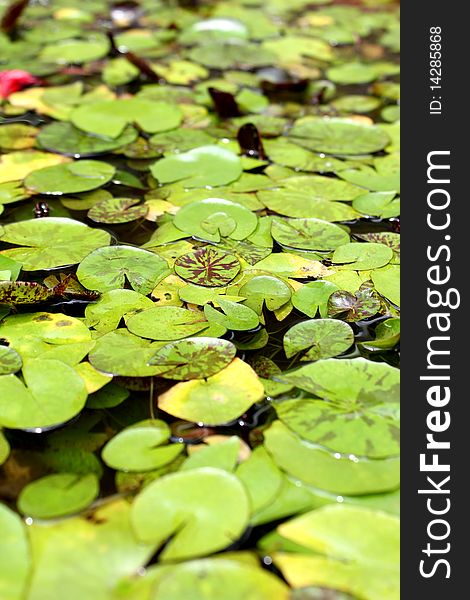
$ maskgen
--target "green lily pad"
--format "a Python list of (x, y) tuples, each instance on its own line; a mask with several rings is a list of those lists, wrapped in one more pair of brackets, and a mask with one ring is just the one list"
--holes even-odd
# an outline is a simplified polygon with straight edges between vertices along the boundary
[(356, 322), (376, 315), (380, 310), (382, 305), (379, 296), (367, 281), (354, 293), (343, 290), (336, 291), (329, 297), (327, 311), (329, 316), (343, 319), (348, 322)]
[(152, 175), (162, 184), (171, 182), (182, 181), (186, 187), (191, 188), (207, 186), (218, 186), (225, 185), (239, 178), (242, 172), (242, 164), (240, 158), (230, 150), (214, 145), (206, 145), (178, 154), (170, 155), (157, 161), (151, 168)]
[(286, 356), (289, 358), (302, 351), (309, 350), (301, 358), (301, 360), (308, 361), (334, 357), (348, 350), (354, 341), (354, 334), (352, 328), (346, 323), (332, 319), (313, 319), (296, 324), (288, 330), (284, 337), (283, 343)]
[(360, 345), (370, 351), (378, 351), (392, 349), (399, 343), (400, 337), (400, 318), (391, 318), (379, 323), (375, 330), (375, 340), (368, 340), (364, 342), (360, 342)]
[(13, 374), (17, 372), (21, 369), (22, 365), (22, 360), (20, 355), (14, 349), (7, 346), (0, 346), (0, 375), (6, 375)]
[(231, 560), (227, 558), (209, 559), (188, 562), (178, 565), (167, 572), (159, 582), (154, 600), (184, 600), (190, 597), (195, 600), (215, 600), (223, 589), (224, 600), (238, 600), (242, 598), (249, 600), (258, 600), (288, 600), (288, 589), (280, 580), (271, 574), (255, 565), (245, 564), (241, 561)]
[(91, 229), (83, 223), (71, 219), (58, 217), (49, 217), (41, 219), (35, 219), (10, 223), (0, 228), (0, 241), (24, 247), (2, 250), (0, 254), (21, 262), (24, 270), (31, 271), (54, 268), (78, 263), (96, 248), (109, 245), (110, 235), (103, 230)]
[(93, 156), (105, 153), (127, 145), (135, 141), (137, 137), (137, 131), (132, 127), (125, 128), (121, 134), (114, 139), (110, 138), (99, 137), (92, 135), (74, 127), (71, 123), (63, 122), (53, 122), (43, 127), (38, 136), (38, 141), (41, 147), (47, 150), (76, 158)]
[(18, 507), (21, 513), (27, 516), (40, 519), (49, 519), (72, 514), (87, 508), (99, 494), (99, 484), (96, 475), (90, 473), (82, 476), (71, 473), (59, 473), (46, 476), (27, 485), (22, 491), (18, 500)]
[(19, 516), (5, 505), (1, 503), (0, 508), (0, 525), (2, 533), (0, 540), (0, 549), (2, 557), (0, 564), (0, 597), (11, 600), (21, 600), (24, 596), (30, 573), (31, 561), (29, 543), (27, 536), (25, 525)]
[(267, 49), (264, 49), (258, 45), (253, 43), (235, 43), (209, 42), (192, 49), (189, 54), (189, 58), (193, 61), (201, 64), (209, 68), (219, 69), (238, 68), (248, 68), (268, 65), (276, 60), (276, 55)]
[(292, 291), (288, 284), (276, 277), (265, 275), (260, 275), (254, 277), (241, 287), (239, 293), (247, 298), (244, 302), (245, 305), (255, 311), (258, 315), (262, 314), (264, 304), (268, 310), (274, 311), (280, 308), (291, 299)]
[(367, 193), (357, 198), (353, 201), (353, 207), (360, 212), (366, 215), (378, 216), (384, 219), (399, 216), (400, 212), (400, 199), (395, 197), (396, 195), (394, 191), (390, 192), (381, 192)]
[(82, 104), (72, 112), (70, 119), (75, 127), (89, 133), (110, 138), (117, 138), (122, 135), (127, 125), (136, 123), (146, 133), (155, 133), (170, 130), (179, 126), (182, 120), (182, 113), (178, 107), (172, 104), (164, 102), (155, 102), (134, 98), (126, 99), (108, 100)]
[(92, 366), (103, 373), (127, 377), (144, 377), (156, 375), (162, 370), (157, 366), (149, 366), (148, 362), (160, 345), (156, 344), (132, 334), (125, 329), (119, 329), (105, 334), (97, 340), (88, 357)]
[(339, 289), (336, 284), (328, 281), (315, 281), (303, 285), (300, 289), (296, 290), (292, 296), (292, 302), (294, 307), (312, 319), (319, 313), (322, 318), (328, 317), (328, 301), (332, 294)]
[(211, 425), (223, 424), (232, 421), (243, 414), (254, 403), (262, 399), (264, 392), (264, 388), (257, 375), (249, 365), (236, 357), (228, 366), (214, 375), (207, 378), (178, 383), (163, 394), (159, 396), (158, 403), (160, 409), (176, 417), (195, 422), (201, 422)]
[(164, 346), (149, 360), (149, 364), (162, 367), (162, 376), (166, 378), (186, 381), (186, 380), (206, 378), (216, 374), (228, 365), (236, 355), (236, 347), (227, 340), (215, 338), (195, 337), (172, 342)]
[(399, 402), (399, 370), (384, 363), (373, 362), (362, 358), (350, 359), (337, 359), (331, 358), (306, 365), (290, 373), (282, 375), (282, 379), (321, 398), (334, 402), (347, 401), (354, 405), (358, 400), (379, 403), (389, 403), (393, 404)]
[(0, 376), (0, 423), (6, 427), (19, 429), (42, 428), (60, 424), (70, 419), (80, 412), (86, 402), (87, 394), (84, 381), (71, 366), (57, 360), (40, 358), (42, 359), (30, 359), (23, 367), (22, 374), (24, 379), (24, 383), (17, 376), (12, 374)]
[(68, 39), (48, 44), (44, 47), (40, 54), (40, 59), (47, 63), (54, 62), (60, 64), (78, 63), (79, 64), (87, 63), (104, 57), (108, 53), (109, 47), (109, 43), (105, 36), (96, 36), (87, 40), (72, 39)]
[(399, 438), (399, 425), (396, 419), (382, 415), (365, 401), (358, 401), (355, 407), (351, 407), (347, 402), (343, 404), (338, 402), (333, 405), (324, 401), (303, 398), (302, 400), (289, 400), (281, 402), (276, 405), (276, 412), (283, 423), (303, 439), (323, 446), (335, 452), (373, 458), (381, 458), (398, 455), (400, 451)]
[(279, 243), (288, 246), (301, 249), (322, 251), (333, 250), (339, 246), (349, 242), (349, 234), (342, 228), (329, 222), (318, 219), (287, 219), (283, 220), (274, 218), (272, 222), (272, 227), (271, 232), (274, 239)]
[(161, 545), (167, 541), (160, 557), (164, 561), (187, 559), (205, 555), (222, 549), (228, 546), (242, 534), (248, 522), (249, 512), (248, 498), (241, 482), (233, 475), (223, 470), (205, 467), (167, 475), (151, 483), (137, 497), (132, 505), (131, 514), (132, 527), (140, 540)]
[(133, 425), (121, 431), (107, 443), (102, 452), (102, 459), (110, 468), (126, 471), (146, 471), (156, 469), (173, 460), (185, 447), (181, 444), (162, 445), (169, 440), (171, 434), (170, 429), (164, 421), (158, 420), (147, 420)]
[(121, 289), (117, 289), (103, 293), (96, 302), (88, 304), (85, 310), (86, 323), (88, 327), (92, 327), (101, 333), (107, 333), (114, 330), (118, 327), (123, 316), (141, 310), (154, 307), (154, 302), (142, 294), (133, 290)]
[(53, 299), (57, 295), (54, 290), (36, 282), (8, 281), (0, 281), (0, 304), (14, 306), (28, 304), (36, 304)]
[(33, 147), (35, 144), (35, 140), (38, 133), (38, 129), (34, 127), (20, 123), (12, 123), (10, 124), (0, 125), (0, 148), (3, 150), (21, 150)]
[(87, 214), (88, 218), (99, 223), (118, 224), (131, 222), (135, 220), (144, 218), (148, 211), (148, 206), (141, 204), (139, 199), (127, 198), (109, 198), (95, 204), (89, 210)]
[(168, 273), (168, 267), (166, 261), (157, 255), (143, 249), (130, 246), (109, 246), (107, 247), (99, 248), (84, 258), (77, 269), (77, 276), (81, 284), (88, 289), (104, 292), (125, 287), (127, 281), (135, 291), (145, 295), (151, 292), (161, 278)]
[[(289, 583), (295, 587), (307, 585), (318, 585), (340, 589), (367, 600), (395, 600), (399, 595), (399, 571), (400, 531), (398, 519), (382, 512), (344, 505), (331, 505), (308, 513), (279, 526), (279, 532), (289, 540), (313, 551), (316, 555), (298, 554), (275, 554), (275, 563), (281, 570)], [(324, 556), (317, 556), (317, 552)]]
[(382, 295), (398, 306), (400, 305), (400, 265), (388, 265), (384, 268), (374, 270), (371, 274), (371, 278), (376, 290)]
[(240, 270), (241, 266), (237, 258), (232, 255), (212, 247), (201, 248), (191, 253), (178, 257), (174, 264), (175, 272), (182, 278), (191, 283), (208, 287), (220, 287), (226, 285), (235, 278)]
[(210, 198), (199, 200), (182, 207), (175, 215), (174, 225), (179, 229), (195, 237), (218, 243), (222, 237), (228, 237), (237, 240), (243, 240), (253, 233), (257, 226), (258, 220), (255, 214), (242, 206), (231, 201), (217, 198)]
[(332, 263), (341, 264), (343, 269), (364, 270), (376, 269), (384, 266), (389, 263), (393, 256), (393, 251), (388, 247), (380, 243), (364, 242), (363, 243), (351, 242), (338, 247), (332, 255)]
[(157, 306), (140, 312), (131, 316), (127, 319), (126, 324), (130, 332), (141, 337), (162, 341), (169, 341), (181, 339), (195, 334), (209, 327), (209, 323), (205, 319), (203, 314), (188, 309), (170, 306)]
[(239, 331), (244, 331), (253, 329), (257, 327), (259, 323), (259, 318), (256, 312), (249, 307), (229, 300), (225, 300), (221, 297), (216, 300), (223, 312), (217, 310), (208, 304), (204, 305), (204, 314), (209, 322), (221, 325), (227, 329)]
[(11, 448), (9, 443), (7, 439), (1, 430), (0, 431), (0, 465), (4, 464), (5, 462), (8, 458), (10, 454)]
[(163, 154), (171, 152), (182, 152), (213, 143), (213, 138), (204, 131), (190, 129), (180, 128), (172, 131), (159, 133), (152, 136), (149, 141), (159, 154)]
[(106, 184), (110, 181), (114, 175), (115, 171), (114, 167), (104, 162), (89, 160), (84, 160), (75, 162), (56, 165), (36, 170), (29, 174), (25, 180), (25, 186), (30, 190), (36, 193), (45, 194), (71, 194), (93, 190)]
[[(343, 455), (339, 453), (333, 453), (321, 448), (317, 445), (302, 440), (279, 421), (275, 421), (268, 429), (264, 431), (265, 447), (278, 467), (286, 472), (292, 477), (317, 488), (341, 495), (358, 495), (378, 493), (396, 489), (399, 484), (399, 459), (394, 457), (380, 460), (376, 459), (359, 458), (354, 455)], [(320, 360), (312, 365), (322, 364)]]
[(378, 126), (361, 124), (351, 120), (335, 118), (304, 117), (296, 121), (290, 132), (290, 140), (311, 150), (336, 155), (355, 155), (366, 154), (380, 151), (388, 145), (390, 137)]
[(354, 113), (367, 113), (376, 110), (381, 104), (380, 99), (372, 96), (360, 95), (350, 95), (346, 96), (342, 96), (333, 100), (331, 104), (336, 110)]

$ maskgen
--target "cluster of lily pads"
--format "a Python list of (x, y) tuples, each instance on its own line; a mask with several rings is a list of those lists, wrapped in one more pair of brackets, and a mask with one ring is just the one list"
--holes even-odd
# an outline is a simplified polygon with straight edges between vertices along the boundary
[(0, 554), (0, 598), (8, 600), (84, 600), (398, 600), (399, 374), (400, 304), (398, 10), (394, 1), (260, 0), (177, 2), (160, 0), (0, 2), (0, 276)]

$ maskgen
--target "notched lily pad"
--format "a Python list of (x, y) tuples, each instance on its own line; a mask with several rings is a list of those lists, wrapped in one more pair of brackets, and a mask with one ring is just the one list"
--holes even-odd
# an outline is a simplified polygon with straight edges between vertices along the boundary
[(352, 328), (346, 323), (332, 319), (314, 319), (299, 323), (290, 328), (285, 335), (283, 342), (286, 355), (289, 358), (302, 351), (308, 350), (300, 359), (304, 361), (309, 361), (334, 357), (348, 350), (354, 341), (354, 334)]
[(57, 195), (64, 194), (71, 194), (93, 190), (106, 184), (111, 180), (115, 172), (115, 168), (111, 165), (104, 162), (89, 160), (84, 160), (75, 162), (46, 167), (35, 171), (26, 177), (25, 182), (25, 187), (36, 193)]
[(181, 256), (176, 260), (174, 265), (175, 271), (179, 276), (193, 284), (209, 287), (219, 287), (224, 286), (234, 279), (241, 269), (241, 265), (235, 256), (211, 247), (205, 247), (197, 250), (191, 253)]

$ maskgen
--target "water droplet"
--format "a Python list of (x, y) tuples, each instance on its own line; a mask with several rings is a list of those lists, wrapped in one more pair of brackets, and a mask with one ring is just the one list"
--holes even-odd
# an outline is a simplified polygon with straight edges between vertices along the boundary
[(343, 503), (344, 501), (344, 500), (343, 496), (337, 496), (337, 499), (336, 499), (338, 503)]

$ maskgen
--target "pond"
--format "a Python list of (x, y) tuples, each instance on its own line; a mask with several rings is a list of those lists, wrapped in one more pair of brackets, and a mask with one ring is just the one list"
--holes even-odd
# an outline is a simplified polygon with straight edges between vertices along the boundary
[(199, 600), (398, 600), (400, 256), (399, 3), (387, 0), (321, 0), (139, 1), (0, 0), (0, 419), (0, 600)]

